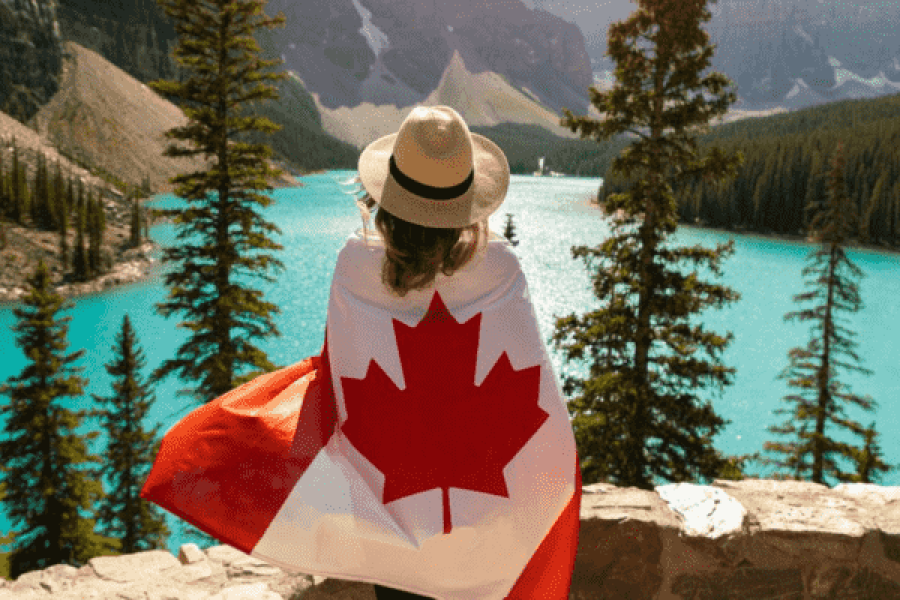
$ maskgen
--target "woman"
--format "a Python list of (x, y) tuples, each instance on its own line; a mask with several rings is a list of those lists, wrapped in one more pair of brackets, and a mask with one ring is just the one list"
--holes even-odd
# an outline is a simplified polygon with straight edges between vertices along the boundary
[[(488, 231), (488, 218), (504, 200), (509, 184), (509, 167), (502, 150), (485, 138), (469, 131), (461, 116), (449, 107), (415, 107), (397, 132), (374, 141), (359, 156), (363, 233), (351, 235), (339, 253), (332, 280), (322, 354), (253, 380), (187, 416), (167, 433), (141, 495), (220, 540), (284, 570), (373, 583), (378, 598), (435, 598), (439, 600), (567, 599), (577, 543), (581, 486), (572, 428), (536, 320), (520, 265), (504, 239)], [(376, 235), (368, 235), (369, 210), (377, 204)]]
[[(431, 287), (438, 272), (449, 277), (469, 262), (486, 244), (490, 232), (487, 217), (497, 209), (504, 198), (509, 182), (508, 166), (501, 150), (485, 138), (470, 134), (473, 144), (463, 144), (468, 132), (460, 116), (448, 106), (431, 109), (417, 108), (405, 123), (406, 130), (384, 137), (369, 145), (360, 157), (359, 175), (352, 183), (363, 182), (365, 195), (358, 200), (363, 218), (363, 234), (368, 242), (367, 228), (371, 209), (378, 203), (375, 225), (384, 243), (384, 255), (381, 271), (382, 282), (392, 292), (403, 298), (411, 290)], [(421, 600), (427, 597), (375, 584), (374, 589), (378, 600)], [(440, 212), (421, 197), (439, 202)], [(397, 137), (405, 133), (405, 143), (397, 144)], [(450, 211), (448, 202), (454, 202), (459, 207)], [(477, 170), (479, 177), (477, 184), (474, 174)]]

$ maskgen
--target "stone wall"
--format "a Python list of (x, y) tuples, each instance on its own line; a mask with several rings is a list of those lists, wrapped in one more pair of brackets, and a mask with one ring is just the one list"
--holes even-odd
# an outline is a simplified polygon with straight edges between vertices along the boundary
[(58, 90), (63, 53), (62, 40), (56, 17), (57, 0), (0, 0), (0, 111), (8, 114), (23, 123), (32, 117)]
[[(841, 484), (833, 488), (808, 482), (747, 479), (740, 482), (717, 480), (711, 485), (677, 484), (658, 486), (653, 492), (598, 483), (583, 488), (579, 543), (570, 596), (571, 600), (764, 600), (804, 600), (820, 599), (900, 600), (900, 488), (866, 484)], [(162, 549), (115, 557), (97, 557), (79, 569), (64, 564), (29, 573), (0, 586), (0, 600), (51, 598), (55, 600), (111, 599), (198, 600), (376, 600), (371, 585), (302, 574), (291, 575), (227, 546), (215, 546), (202, 551), (193, 544), (184, 544), (177, 558)]]

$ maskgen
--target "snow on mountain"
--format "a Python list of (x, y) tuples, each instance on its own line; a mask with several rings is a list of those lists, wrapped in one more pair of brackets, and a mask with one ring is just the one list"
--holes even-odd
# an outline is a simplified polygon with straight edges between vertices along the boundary
[(380, 56), (389, 45), (389, 41), (387, 36), (371, 22), (372, 13), (360, 4), (359, 0), (351, 0), (354, 6), (362, 19), (363, 23), (362, 27), (358, 31), (365, 37), (368, 44), (376, 56)]
[[(718, 0), (717, 4), (707, 6), (713, 17), (702, 25), (715, 48), (708, 73), (714, 71), (726, 74), (734, 83), (738, 100), (732, 107), (731, 112), (770, 110), (780, 107), (790, 110), (848, 99), (876, 97), (900, 92), (900, 2), (875, 0)], [(600, 5), (592, 0), (551, 0), (543, 3), (543, 9), (577, 24), (582, 29), (591, 64), (594, 85), (604, 90), (612, 86), (615, 63), (607, 55), (607, 31), (610, 24), (627, 19), (638, 7), (632, 0), (608, 0)]]

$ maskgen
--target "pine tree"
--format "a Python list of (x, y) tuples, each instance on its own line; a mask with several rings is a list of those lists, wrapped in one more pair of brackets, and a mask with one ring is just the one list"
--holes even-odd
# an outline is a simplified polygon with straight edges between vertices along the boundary
[(34, 184), (32, 187), (33, 193), (30, 209), (30, 215), (33, 226), (37, 228), (41, 227), (44, 221), (45, 209), (45, 197), (43, 193), (45, 189), (44, 180), (45, 182), (44, 163), (43, 156), (38, 154), (36, 158)]
[(83, 214), (85, 210), (85, 198), (84, 181), (79, 178), (77, 205), (76, 210)]
[(86, 203), (86, 224), (88, 232), (88, 246), (87, 257), (88, 271), (93, 275), (99, 272), (100, 268), (100, 261), (99, 256), (100, 252), (98, 231), (97, 208), (97, 204), (93, 198), (93, 193), (89, 191)]
[[(156, 304), (159, 312), (167, 317), (179, 311), (185, 314), (194, 334), (179, 348), (177, 358), (168, 359), (154, 371), (151, 381), (155, 383), (174, 373), (196, 387), (179, 391), (205, 403), (257, 376), (278, 369), (250, 339), (280, 335), (270, 315), (280, 311), (276, 305), (261, 301), (261, 292), (239, 285), (234, 276), (249, 273), (271, 282), (275, 280), (263, 273), (272, 267), (283, 269), (282, 262), (268, 255), (251, 251), (283, 249), (266, 236), (266, 232), (281, 233), (278, 227), (262, 219), (252, 205), (269, 206), (273, 199), (250, 190), (272, 190), (266, 178), (282, 174), (264, 159), (272, 155), (272, 149), (264, 144), (229, 143), (231, 134), (251, 130), (273, 132), (282, 128), (266, 119), (233, 111), (250, 100), (278, 97), (274, 87), (260, 84), (246, 92), (244, 87), (263, 79), (285, 79), (287, 74), (262, 74), (258, 70), (284, 61), (261, 61), (254, 55), (260, 48), (250, 33), (256, 28), (284, 25), (284, 15), (252, 23), (250, 18), (263, 13), (264, 0), (214, 0), (201, 4), (190, 0), (158, 0), (175, 24), (180, 39), (173, 53), (181, 65), (200, 74), (183, 82), (162, 80), (148, 84), (156, 91), (182, 98), (189, 125), (167, 131), (166, 137), (192, 141), (194, 150), (170, 145), (163, 154), (174, 157), (202, 154), (218, 158), (210, 171), (180, 175), (168, 180), (177, 186), (174, 193), (189, 203), (191, 207), (158, 211), (160, 215), (172, 218), (181, 240), (196, 236), (202, 241), (164, 249), (162, 261), (179, 264), (164, 277), (169, 290), (168, 301)], [(257, 370), (240, 375), (245, 365)]]
[(112, 348), (116, 358), (113, 363), (106, 365), (106, 370), (114, 379), (112, 385), (114, 396), (106, 397), (91, 394), (98, 406), (112, 406), (112, 410), (102, 410), (95, 413), (101, 416), (109, 442), (101, 474), (113, 482), (112, 489), (98, 506), (98, 518), (104, 532), (121, 541), (121, 552), (128, 554), (158, 548), (164, 548), (169, 531), (164, 517), (155, 506), (139, 497), (140, 491), (159, 449), (158, 424), (151, 432), (145, 432), (141, 425), (155, 399), (148, 385), (143, 382), (141, 372), (146, 362), (127, 314), (123, 320), (122, 328)]
[(22, 190), (24, 179), (24, 166), (20, 164), (18, 147), (14, 136), (13, 141), (12, 192), (13, 194), (13, 210), (12, 217), (17, 223), (22, 224), (24, 217), (24, 202)]
[(84, 243), (85, 213), (83, 209), (76, 211), (77, 226), (76, 233), (76, 240), (73, 259), (73, 270), (74, 276), (77, 281), (86, 281), (90, 276), (88, 260), (85, 250)]
[(92, 191), (88, 193), (87, 206), (87, 221), (89, 236), (88, 263), (90, 273), (94, 275), (105, 271), (108, 266), (103, 264), (102, 259), (102, 245), (105, 228), (105, 217), (101, 198), (95, 200)]
[(76, 374), (84, 368), (70, 366), (83, 355), (84, 349), (66, 355), (69, 317), (58, 318), (58, 313), (71, 307), (71, 303), (50, 290), (50, 276), (42, 260), (34, 276), (28, 280), (32, 291), (23, 299), (24, 307), (13, 309), (18, 322), (12, 328), (18, 335), (16, 344), (30, 361), (19, 376), (13, 377), (0, 387), (0, 392), (12, 401), (1, 408), (8, 418), (0, 446), (0, 461), (5, 467), (5, 503), (9, 517), (17, 527), (16, 543), (10, 556), (10, 574), (13, 579), (23, 573), (62, 563), (80, 567), (93, 557), (113, 552), (115, 548), (104, 538), (94, 533), (94, 519), (82, 517), (78, 509), (89, 510), (103, 495), (102, 485), (88, 472), (77, 468), (100, 460), (97, 455), (88, 455), (85, 441), (97, 438), (97, 431), (83, 436), (75, 432), (88, 411), (71, 411), (58, 405), (60, 398), (81, 396), (87, 381)]
[(101, 193), (96, 202), (96, 234), (97, 238), (96, 247), (96, 253), (98, 268), (100, 271), (105, 272), (111, 268), (111, 258), (103, 255), (102, 246), (106, 229), (106, 222), (103, 197)]
[(504, 233), (504, 237), (509, 241), (512, 246), (517, 246), (519, 242), (515, 238), (515, 228), (512, 220), (512, 216), (510, 213), (506, 213), (506, 220)]
[[(888, 471), (893, 470), (873, 454), (874, 428), (864, 429), (860, 424), (840, 416), (843, 411), (837, 404), (837, 398), (871, 411), (878, 403), (852, 394), (840, 393), (842, 386), (835, 378), (836, 367), (841, 366), (869, 374), (870, 370), (836, 361), (837, 354), (849, 354), (858, 364), (859, 358), (852, 349), (857, 344), (848, 338), (853, 334), (836, 324), (836, 312), (841, 311), (857, 312), (862, 307), (857, 285), (850, 276), (862, 277), (864, 273), (846, 256), (843, 247), (846, 241), (859, 230), (859, 221), (855, 205), (848, 197), (845, 190), (843, 144), (839, 144), (830, 175), (828, 200), (823, 204), (811, 203), (808, 208), (815, 213), (810, 226), (821, 246), (810, 254), (810, 264), (801, 271), (804, 276), (817, 275), (816, 279), (806, 285), (817, 289), (792, 297), (798, 303), (816, 299), (823, 303), (811, 309), (792, 312), (785, 315), (784, 319), (814, 320), (813, 335), (806, 348), (794, 348), (789, 351), (790, 364), (778, 378), (795, 377), (788, 384), (813, 395), (813, 400), (800, 395), (789, 395), (783, 400), (796, 404), (795, 410), (777, 409), (776, 414), (791, 413), (790, 419), (781, 427), (768, 427), (769, 432), (785, 435), (797, 433), (801, 443), (765, 443), (763, 449), (790, 456), (787, 461), (760, 459), (763, 463), (792, 468), (798, 477), (810, 472), (812, 482), (822, 484), (826, 473), (843, 482), (857, 481), (864, 476), (867, 480), (871, 470)], [(867, 440), (867, 449), (860, 450), (828, 438), (825, 434), (826, 422), (833, 422)], [(856, 474), (842, 472), (834, 459), (836, 454), (856, 462), (860, 472)], [(806, 425), (800, 432), (795, 427), (799, 424)], [(804, 462), (805, 457), (811, 457), (811, 464)]]
[(67, 269), (69, 264), (69, 252), (68, 237), (69, 217), (68, 219), (70, 205), (69, 200), (69, 192), (65, 187), (60, 173), (57, 180), (59, 195), (59, 199), (57, 217), (58, 223), (60, 255), (63, 269)]
[[(733, 252), (733, 240), (712, 250), (699, 247), (670, 249), (661, 245), (676, 228), (676, 204), (669, 181), (718, 180), (734, 176), (744, 157), (728, 158), (716, 147), (704, 160), (698, 160), (690, 126), (705, 126), (735, 101), (734, 93), (720, 94), (729, 80), (718, 72), (698, 80), (714, 51), (699, 23), (711, 19), (704, 0), (638, 0), (639, 7), (628, 20), (609, 26), (608, 51), (617, 63), (615, 87), (606, 94), (591, 86), (589, 91), (593, 105), (608, 117), (603, 123), (565, 111), (561, 124), (599, 142), (626, 131), (638, 136), (613, 162), (610, 173), (634, 181), (628, 192), (609, 195), (604, 202), (607, 215), (623, 211), (622, 217), (613, 217), (612, 234), (599, 248), (572, 247), (573, 258), (582, 257), (592, 270), (595, 294), (607, 306), (578, 318), (573, 314), (557, 320), (553, 343), (565, 349), (566, 360), (583, 360), (588, 350), (591, 360), (589, 380), (565, 376), (564, 393), (580, 392), (569, 403), (584, 483), (601, 481), (651, 490), (657, 477), (669, 482), (742, 477), (741, 465), (748, 456), (724, 457), (712, 445), (712, 437), (728, 422), (716, 415), (710, 402), (699, 405), (693, 388), (725, 385), (735, 370), (693, 356), (699, 348), (714, 357), (732, 340), (689, 324), (688, 317), (709, 305), (719, 307), (740, 297), (732, 289), (699, 281), (696, 271), (686, 276), (677, 268), (687, 258), (695, 264), (708, 261), (716, 274), (723, 255)], [(700, 93), (687, 101), (687, 92), (707, 87), (715, 96), (711, 104)], [(636, 45), (640, 36), (653, 43), (654, 56), (649, 57)], [(665, 344), (674, 354), (665, 356), (650, 353), (657, 343)], [(607, 261), (596, 269), (592, 261), (597, 256)], [(624, 228), (640, 221), (636, 233)], [(647, 175), (641, 179), (633, 176), (635, 169)]]
[(141, 211), (136, 197), (132, 199), (132, 211), (130, 225), (130, 243), (132, 247), (138, 247), (141, 243), (141, 221), (140, 216)]
[[(8, 216), (11, 212), (11, 200), (12, 196), (9, 190), (10, 186), (9, 181), (10, 178), (7, 172), (7, 168), (1, 151), (0, 153), (0, 217)], [(0, 145), (3, 145), (4, 141), (0, 137)]]
[(69, 249), (67, 236), (69, 227), (67, 210), (60, 210), (59, 237), (59, 247), (62, 266), (63, 269), (67, 269), (69, 264)]
[(52, 227), (58, 230), (62, 216), (65, 212), (67, 208), (65, 205), (65, 184), (59, 161), (57, 161), (55, 173), (53, 181), (51, 196), (53, 200), (51, 204), (52, 208)]

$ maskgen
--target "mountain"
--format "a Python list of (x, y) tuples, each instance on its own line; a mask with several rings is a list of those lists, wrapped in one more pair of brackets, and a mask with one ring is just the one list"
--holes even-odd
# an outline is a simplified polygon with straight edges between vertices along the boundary
[[(276, 153), (274, 157), (300, 172), (318, 168), (353, 168), (360, 146), (395, 130), (414, 105), (444, 103), (456, 106), (471, 125), (487, 126), (504, 123), (536, 124), (563, 138), (576, 137), (559, 125), (560, 107), (597, 116), (587, 100), (592, 75), (580, 28), (544, 11), (532, 11), (519, 0), (461, 0), (451, 5), (421, 0), (335, 0), (326, 4), (307, 0), (270, 0), (263, 9), (269, 17), (284, 11), (287, 19), (285, 28), (255, 30), (262, 58), (286, 60), (273, 70), (289, 72), (291, 78), (275, 83), (280, 99), (250, 104), (253, 110), (284, 127), (271, 135), (248, 133), (246, 141), (268, 143)], [(0, 63), (0, 84), (5, 75), (26, 91), (18, 95), (5, 93), (8, 86), (0, 85), (0, 107), (24, 123), (56, 93), (63, 41), (70, 41), (97, 54), (142, 84), (157, 79), (183, 80), (187, 74), (171, 56), (177, 40), (174, 24), (154, 0), (36, 0), (24, 4), (16, 0), (0, 0), (0, 42), (4, 42), (3, 24), (16, 23), (6, 31), (5, 40), (14, 52)], [(180, 98), (164, 97), (179, 107), (186, 106)], [(19, 64), (31, 64), (28, 74), (16, 68)], [(30, 42), (35, 46), (30, 55), (21, 50)], [(30, 27), (28, 40), (23, 39), (23, 23)], [(6, 15), (27, 17), (16, 21)]]
[(332, 109), (342, 106), (353, 107), (365, 102), (409, 106), (425, 99), (436, 87), (454, 55), (457, 51), (471, 73), (495, 72), (505, 77), (513, 88), (528, 88), (555, 112), (564, 105), (579, 113), (587, 109), (591, 70), (580, 28), (544, 11), (531, 11), (519, 0), (458, 0), (448, 3), (419, 0), (333, 0), (325, 4), (303, 0), (269, 0), (265, 9), (270, 16), (283, 11), (287, 19), (286, 27), (271, 30), (272, 50), (285, 59), (284, 68), (297, 73), (310, 91), (318, 95), (322, 104)]
[[(702, 26), (716, 46), (709, 70), (723, 73), (735, 82), (738, 100), (725, 120), (758, 113), (771, 114), (847, 99), (872, 98), (897, 93), (900, 89), (900, 3), (877, 0), (720, 0), (707, 5), (713, 18)], [(631, 0), (609, 0), (600, 5), (592, 0), (524, 0), (532, 7), (540, 7), (564, 19), (576, 21), (583, 32), (591, 62), (595, 84), (602, 89), (609, 89), (615, 65), (606, 54), (609, 23), (626, 19), (638, 6)]]
[(287, 27), (260, 31), (257, 40), (267, 55), (281, 58), (286, 62), (280, 67), (293, 72), (315, 99), (326, 132), (359, 147), (395, 130), (414, 106), (446, 103), (457, 109), (471, 126), (505, 123), (538, 124), (562, 137), (574, 137), (559, 125), (562, 106), (580, 115), (589, 111), (588, 91), (593, 76), (579, 27), (543, 11), (531, 11), (519, 0), (460, 0), (451, 4), (417, 0), (336, 0), (323, 4), (293, 0), (270, 0), (266, 6), (266, 14), (285, 13)]
[[(576, 138), (576, 135), (558, 125), (560, 117), (528, 90), (520, 91), (512, 87), (504, 77), (490, 71), (474, 74), (469, 71), (459, 52), (455, 52), (435, 89), (425, 98), (416, 104), (425, 106), (450, 105), (462, 115), (470, 127), (499, 125), (503, 123), (510, 123), (538, 125), (562, 138)], [(341, 107), (333, 109), (323, 105), (318, 94), (312, 93), (321, 116), (324, 129), (337, 138), (361, 148), (378, 137), (397, 131), (414, 106), (399, 108), (392, 104), (377, 105), (370, 102), (365, 102), (355, 107)]]
[[(80, 163), (110, 174), (117, 179), (136, 185), (146, 179), (153, 190), (172, 192), (173, 186), (166, 179), (190, 169), (209, 169), (215, 162), (211, 159), (204, 159), (202, 155), (191, 157), (164, 157), (161, 152), (173, 141), (165, 137), (165, 132), (171, 128), (187, 125), (187, 119), (182, 110), (157, 94), (96, 53), (71, 42), (65, 42), (64, 47), (71, 60), (66, 60), (60, 79), (59, 92), (29, 120), (28, 125), (42, 138), (49, 141), (60, 154), (71, 157)], [(286, 173), (281, 179), (282, 185), (298, 185), (295, 179)]]

